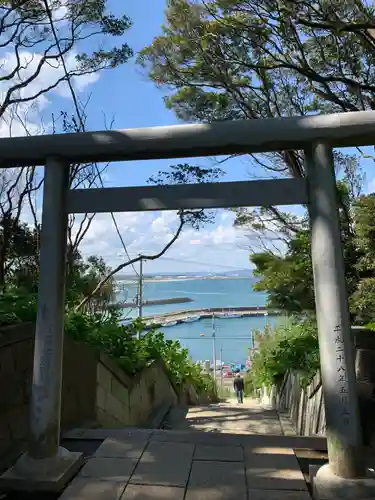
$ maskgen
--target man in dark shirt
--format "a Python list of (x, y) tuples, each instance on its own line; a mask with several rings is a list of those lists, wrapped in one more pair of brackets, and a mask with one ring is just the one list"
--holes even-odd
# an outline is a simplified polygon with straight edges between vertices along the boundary
[(244, 385), (244, 381), (239, 372), (237, 372), (233, 382), (234, 390), (235, 390), (238, 403), (243, 403)]

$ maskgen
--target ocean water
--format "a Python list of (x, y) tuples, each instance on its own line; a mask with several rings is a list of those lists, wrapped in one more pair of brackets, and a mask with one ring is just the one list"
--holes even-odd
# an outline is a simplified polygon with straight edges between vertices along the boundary
[[(265, 306), (267, 295), (253, 290), (254, 279), (221, 279), (209, 280), (195, 279), (187, 280), (163, 282), (145, 282), (143, 290), (143, 296), (145, 300), (181, 297), (190, 297), (192, 302), (181, 304), (172, 304), (144, 307), (143, 312), (144, 316), (160, 314), (168, 312), (203, 308), (218, 307)], [(263, 329), (266, 323), (275, 324), (279, 319), (266, 316), (247, 318), (230, 318), (224, 319), (216, 318), (214, 326), (216, 334), (216, 359), (222, 359), (225, 364), (233, 362), (238, 363), (244, 363), (248, 353), (248, 348), (251, 347), (253, 330)], [(193, 323), (184, 323), (161, 329), (167, 339), (179, 340), (181, 345), (189, 349), (190, 355), (194, 361), (208, 359), (213, 360), (213, 342), (212, 338), (213, 326), (212, 319), (204, 319)], [(124, 290), (119, 293), (118, 300), (130, 300), (135, 297), (137, 288), (135, 284), (126, 284)], [(137, 309), (130, 312), (126, 308), (123, 314), (132, 317), (137, 317)]]

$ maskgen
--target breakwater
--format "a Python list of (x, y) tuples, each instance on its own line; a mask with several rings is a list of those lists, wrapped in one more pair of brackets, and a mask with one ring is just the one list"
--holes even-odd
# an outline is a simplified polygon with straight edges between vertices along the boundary
[[(178, 297), (174, 298), (160, 299), (149, 300), (145, 300), (142, 302), (143, 306), (161, 305), (174, 304), (186, 303), (193, 302), (193, 299), (186, 297)], [(134, 308), (139, 306), (136, 302), (132, 301), (133, 302), (120, 302), (113, 305), (119, 309)]]
[(158, 315), (148, 316), (143, 318), (146, 325), (158, 326), (167, 325), (174, 322), (181, 323), (192, 317), (197, 317), (196, 320), (209, 318), (214, 316), (219, 319), (229, 319), (232, 317), (246, 317), (269, 316), (280, 316), (283, 312), (276, 310), (270, 310), (261, 306), (250, 306), (248, 307), (214, 308), (184, 310), (166, 313)]

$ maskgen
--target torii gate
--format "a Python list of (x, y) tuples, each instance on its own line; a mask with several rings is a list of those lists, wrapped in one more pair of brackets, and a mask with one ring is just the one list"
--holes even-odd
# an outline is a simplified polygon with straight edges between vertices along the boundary
[[(67, 219), (69, 213), (87, 213), (261, 206), (303, 204), (308, 205), (311, 224), (311, 243), (322, 377), (326, 415), (329, 464), (318, 471), (322, 482), (333, 478), (351, 484), (366, 476), (363, 454), (353, 353), (339, 224), (332, 148), (372, 145), (375, 140), (375, 111), (315, 116), (220, 122), (210, 124), (190, 125), (0, 139), (0, 167), (45, 165), (45, 174), (40, 257), (40, 275), (35, 343), (30, 422), (30, 438), (28, 452), (0, 478), (0, 490), (10, 484), (21, 489), (54, 488), (67, 482), (80, 466), (81, 457), (59, 447), (64, 319), (64, 292)], [(182, 185), (68, 190), (69, 163), (190, 157), (243, 153), (260, 153), (281, 150), (304, 150), (307, 179), (285, 179)]]

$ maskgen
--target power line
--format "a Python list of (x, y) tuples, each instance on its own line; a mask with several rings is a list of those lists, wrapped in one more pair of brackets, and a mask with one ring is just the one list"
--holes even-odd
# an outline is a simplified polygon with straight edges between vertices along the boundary
[(247, 271), (250, 269), (248, 268), (240, 268), (233, 266), (221, 264), (215, 264), (206, 262), (191, 260), (184, 259), (180, 259), (169, 257), (165, 257), (163, 256), (159, 258), (162, 259), (167, 260), (184, 263), (189, 263), (203, 265), (215, 267), (218, 267), (230, 269), (241, 271)]
[[(80, 128), (85, 132), (85, 125), (81, 115), (81, 110), (80, 110), (77, 98), (75, 91), (71, 82), (71, 78), (68, 72), (64, 57), (62, 53), (60, 44), (54, 24), (51, 10), (48, 4), (48, 0), (43, 0), (45, 8), (49, 21), (51, 28), (52, 33), (55, 40), (56, 45), (59, 52), (64, 72), (70, 91), (73, 101), (77, 116), (79, 120)], [(121, 234), (115, 217), (112, 211), (111, 213), (111, 217), (115, 227), (116, 232), (120, 240), (122, 246), (128, 259), (131, 260), (126, 246)], [(95, 162), (95, 167), (98, 178), (102, 187), (104, 187), (104, 183), (101, 176), (101, 173), (96, 163)], [(135, 267), (133, 262), (131, 265), (136, 275), (139, 276), (138, 272)]]
[[(210, 335), (208, 333), (207, 336), (201, 337), (186, 337), (176, 336), (177, 341), (178, 340), (182, 339), (183, 340), (208, 340), (212, 341), (212, 336), (208, 336)], [(251, 337), (240, 337), (230, 336), (226, 337), (216, 336), (216, 340), (234, 340), (244, 340), (251, 341)]]

